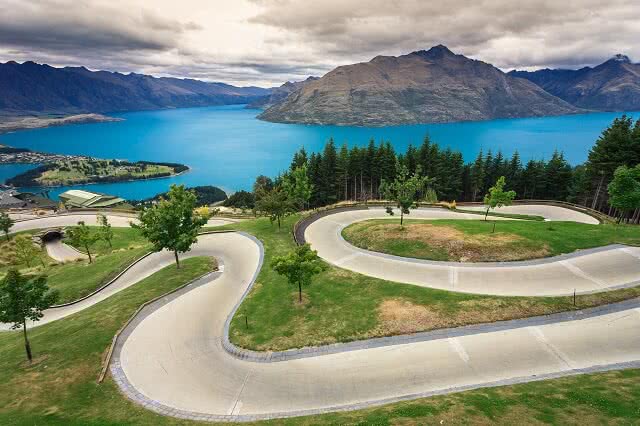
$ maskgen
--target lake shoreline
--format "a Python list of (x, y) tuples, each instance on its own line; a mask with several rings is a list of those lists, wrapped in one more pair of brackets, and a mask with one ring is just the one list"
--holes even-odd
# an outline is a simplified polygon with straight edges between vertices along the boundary
[(5, 120), (0, 119), (0, 135), (11, 133), (23, 130), (32, 130), (50, 127), (63, 126), (75, 124), (87, 124), (124, 121), (124, 118), (112, 117), (100, 114), (91, 113), (87, 114), (63, 115), (60, 117), (53, 117), (21, 116), (9, 117)]
[[(550, 158), (555, 148), (565, 153), (565, 157), (572, 166), (586, 161), (589, 149), (612, 120), (624, 113), (602, 113), (441, 124), (367, 128), (342, 126), (320, 126), (271, 123), (256, 119), (259, 110), (245, 109), (243, 105), (223, 106), (173, 109), (114, 114), (126, 120), (118, 123), (100, 123), (90, 126), (60, 126), (2, 135), (0, 143), (20, 148), (104, 158), (115, 158), (137, 160), (149, 159), (186, 164), (192, 169), (187, 175), (166, 180), (155, 179), (110, 184), (92, 184), (93, 190), (136, 200), (145, 199), (166, 191), (170, 183), (180, 183), (188, 186), (213, 185), (231, 191), (250, 190), (257, 175), (275, 176), (289, 168), (292, 155), (303, 146), (309, 153), (322, 151), (328, 139), (333, 138), (338, 148), (344, 143), (365, 148), (370, 140), (391, 142), (396, 152), (406, 152), (409, 145), (420, 146), (426, 135), (442, 148), (461, 152), (466, 163), (474, 160), (480, 150), (511, 156), (516, 149), (523, 160)], [(53, 197), (68, 188), (60, 187), (51, 191)], [(640, 111), (626, 113), (634, 117), (640, 117)]]

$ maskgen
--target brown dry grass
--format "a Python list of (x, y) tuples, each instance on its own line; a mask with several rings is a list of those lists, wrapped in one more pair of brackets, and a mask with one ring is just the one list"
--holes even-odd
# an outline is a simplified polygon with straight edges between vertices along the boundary
[(366, 228), (368, 241), (381, 241), (400, 240), (416, 241), (447, 252), (450, 260), (464, 262), (510, 261), (546, 257), (550, 252), (546, 245), (540, 245), (533, 247), (529, 244), (523, 245), (525, 238), (515, 234), (498, 232), (492, 234), (474, 235), (469, 235), (450, 226), (424, 223), (410, 223), (402, 227), (397, 224), (375, 224)]
[(551, 306), (533, 303), (524, 299), (508, 302), (497, 299), (492, 299), (461, 301), (456, 311), (447, 310), (439, 305), (425, 306), (413, 303), (407, 300), (399, 299), (386, 299), (378, 307), (378, 327), (372, 332), (370, 337), (374, 337), (403, 334), (407, 334), (438, 329), (521, 318), (548, 314), (555, 311)]

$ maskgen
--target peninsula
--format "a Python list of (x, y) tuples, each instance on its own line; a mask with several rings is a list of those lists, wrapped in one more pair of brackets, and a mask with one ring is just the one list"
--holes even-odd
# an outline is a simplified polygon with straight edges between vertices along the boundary
[(21, 130), (33, 129), (71, 124), (79, 124), (123, 121), (122, 118), (111, 117), (100, 114), (88, 113), (90, 114), (80, 114), (56, 117), (52, 116), (6, 117), (0, 119), (0, 134)]
[(0, 144), (0, 164), (39, 164), (39, 166), (7, 180), (6, 184), (18, 187), (33, 186), (57, 186), (94, 183), (108, 183), (159, 178), (173, 176), (189, 171), (189, 167), (181, 164), (173, 163), (163, 163), (143, 161), (131, 162), (124, 160), (114, 160), (99, 159), (85, 156), (54, 154), (33, 151), (23, 148), (16, 148)]

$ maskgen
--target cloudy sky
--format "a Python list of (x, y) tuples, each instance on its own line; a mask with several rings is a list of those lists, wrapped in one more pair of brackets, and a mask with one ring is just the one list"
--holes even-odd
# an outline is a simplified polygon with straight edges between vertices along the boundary
[(491, 63), (505, 70), (550, 67), (576, 67), (598, 64), (616, 53), (626, 54), (636, 61), (640, 60), (640, 3), (636, 0), (530, 0), (457, 0), (435, 1), (413, 0), (40, 0), (0, 0), (0, 62), (32, 60), (57, 66), (83, 65), (89, 68), (194, 78), (235, 84), (268, 86), (313, 75), (321, 75), (338, 65), (366, 61), (379, 54), (397, 55), (443, 43), (455, 52)]

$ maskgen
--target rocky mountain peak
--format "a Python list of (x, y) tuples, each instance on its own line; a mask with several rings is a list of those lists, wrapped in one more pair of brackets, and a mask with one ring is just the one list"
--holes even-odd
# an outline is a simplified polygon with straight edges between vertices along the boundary
[(630, 58), (626, 55), (622, 54), (615, 54), (610, 60), (612, 61), (624, 63), (631, 63), (631, 62)]

